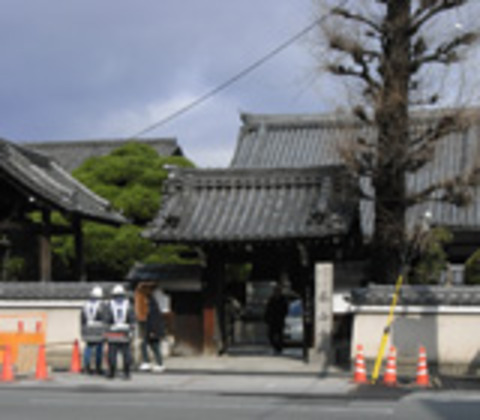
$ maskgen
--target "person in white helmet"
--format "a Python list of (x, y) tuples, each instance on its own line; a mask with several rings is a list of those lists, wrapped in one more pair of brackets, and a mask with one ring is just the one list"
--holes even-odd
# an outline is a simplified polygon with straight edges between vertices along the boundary
[(124, 378), (129, 380), (130, 376), (131, 355), (130, 346), (135, 321), (135, 317), (133, 307), (128, 298), (125, 290), (123, 286), (119, 284), (113, 287), (111, 294), (111, 298), (106, 307), (106, 321), (109, 327), (109, 331), (106, 335), (108, 344), (108, 349), (109, 371), (107, 376), (114, 379), (116, 371), (117, 354), (119, 351), (122, 355)]
[(101, 287), (96, 286), (91, 289), (89, 300), (85, 304), (81, 313), (82, 338), (85, 343), (83, 358), (83, 371), (89, 374), (93, 373), (91, 366), (92, 353), (95, 352), (95, 370), (97, 374), (103, 374), (102, 362), (104, 335), (105, 329), (104, 314), (103, 291)]

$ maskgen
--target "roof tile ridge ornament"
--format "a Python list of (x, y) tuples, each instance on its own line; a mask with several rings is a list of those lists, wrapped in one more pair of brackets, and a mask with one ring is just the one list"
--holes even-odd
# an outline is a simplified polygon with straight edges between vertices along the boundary
[(164, 212), (169, 206), (169, 199), (179, 193), (180, 201), (184, 200), (182, 192), (186, 189), (189, 190), (200, 187), (199, 177), (194, 175), (195, 172), (200, 173), (197, 168), (182, 168), (174, 165), (170, 165), (164, 168), (168, 171), (167, 181), (163, 183), (163, 198), (159, 209), (157, 213), (157, 217), (153, 222), (153, 227), (149, 230), (154, 233), (165, 229), (174, 230), (179, 226), (181, 219), (181, 215), (176, 211)]
[(241, 120), (244, 125), (243, 127), (247, 132), (256, 129), (261, 129), (262, 125), (269, 129), (275, 128), (296, 127), (302, 128), (309, 127), (332, 127), (359, 126), (364, 125), (352, 114), (340, 114), (336, 112), (318, 113), (294, 114), (265, 114), (241, 113)]
[(149, 144), (154, 143), (166, 143), (172, 146), (178, 147), (178, 139), (174, 137), (159, 138), (155, 137), (153, 138), (143, 138), (139, 139), (135, 138), (111, 138), (97, 139), (75, 140), (76, 139), (68, 140), (44, 140), (32, 142), (33, 141), (26, 141), (21, 144), (29, 147), (33, 147), (38, 146), (47, 148), (50, 147), (59, 147), (74, 148), (80, 146), (109, 146), (117, 144), (119, 146), (123, 145), (127, 143), (140, 141), (140, 142)]

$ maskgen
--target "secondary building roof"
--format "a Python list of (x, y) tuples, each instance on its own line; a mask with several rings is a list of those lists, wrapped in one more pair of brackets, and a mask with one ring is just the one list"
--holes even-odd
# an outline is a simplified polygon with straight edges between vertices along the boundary
[(153, 263), (144, 264), (142, 263), (136, 263), (131, 269), (127, 275), (126, 280), (135, 284), (143, 282), (153, 282), (165, 291), (168, 292), (201, 291), (202, 287), (201, 283), (203, 267), (199, 265), (173, 265)]
[(75, 179), (53, 160), (39, 153), (11, 142), (0, 139), (0, 180), (11, 186), (16, 190), (21, 192), (32, 205), (36, 203), (43, 203), (48, 206), (64, 212), (75, 214), (87, 219), (108, 223), (118, 224), (126, 222), (125, 218), (120, 214), (112, 209), (110, 203), (88, 189)]
[[(242, 114), (241, 118), (243, 123), (231, 163), (231, 168), (302, 168), (314, 166), (337, 165), (343, 163), (338, 147), (361, 136), (369, 142), (376, 142), (376, 128), (361, 123), (357, 120), (344, 114), (280, 115)], [(478, 109), (472, 109), (468, 111), (469, 124), (466, 129), (450, 134), (438, 143), (433, 160), (418, 172), (407, 177), (407, 184), (410, 191), (419, 191), (433, 183), (458, 175), (478, 164), (480, 156), (480, 113)], [(433, 214), (433, 223), (460, 229), (471, 229), (480, 227), (480, 187), (476, 187), (472, 204), (463, 208), (433, 200), (410, 209), (406, 219), (411, 227), (427, 209)], [(419, 133), (438, 122), (439, 116), (448, 110), (425, 111), (414, 114), (414, 122), (412, 132)], [(373, 202), (362, 201), (361, 206), (362, 229), (367, 237), (373, 233)], [(366, 190), (371, 190), (368, 179), (362, 179), (361, 184)]]
[[(480, 307), (480, 287), (476, 286), (452, 286), (446, 287), (442, 285), (404, 285), (398, 298), (397, 306), (411, 305), (420, 307), (437, 306), (475, 306)], [(377, 306), (389, 307), (395, 290), (395, 286), (381, 285), (370, 285), (364, 288), (353, 289), (351, 293), (351, 303), (357, 308), (363, 308), (368, 310), (368, 307)]]
[(124, 145), (130, 141), (137, 141), (151, 146), (162, 156), (183, 156), (182, 150), (178, 144), (176, 139), (170, 138), (151, 138), (153, 139), (131, 140), (121, 139), (99, 140), (67, 141), (29, 142), (22, 143), (23, 145), (40, 152), (54, 159), (65, 169), (70, 172), (79, 167), (86, 159), (96, 156), (103, 156), (109, 154), (115, 149)]
[(357, 202), (351, 180), (343, 168), (336, 166), (328, 166), (320, 168), (270, 169), (178, 169), (173, 171), (165, 186), (165, 192), (161, 210), (149, 229), (145, 232), (145, 236), (159, 242), (183, 242), (187, 243), (257, 241), (272, 241), (290, 239), (317, 239), (322, 237), (346, 234), (357, 216)]
[(119, 283), (106, 282), (98, 283), (76, 282), (48, 282), (44, 283), (38, 282), (4, 282), (0, 284), (0, 300), (63, 300), (87, 300), (90, 296), (91, 291), (94, 286), (98, 286), (102, 287), (106, 299), (109, 297), (113, 287), (117, 284), (122, 284), (128, 288), (128, 283), (121, 282)]

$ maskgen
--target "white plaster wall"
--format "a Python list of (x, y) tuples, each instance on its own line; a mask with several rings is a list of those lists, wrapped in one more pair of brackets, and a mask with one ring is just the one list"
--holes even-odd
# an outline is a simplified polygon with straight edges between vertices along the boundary
[[(38, 305), (32, 308), (27, 301), (23, 306), (19, 301), (15, 307), (7, 307), (0, 301), (0, 331), (16, 331), (18, 320), (24, 320), (25, 331), (35, 331), (35, 322), (43, 318), (34, 315), (42, 313), (46, 314), (46, 342), (49, 344), (71, 342), (80, 338), (80, 315), (81, 305), (60, 306)], [(28, 316), (22, 317), (23, 314)]]
[[(480, 335), (478, 331), (480, 324), (480, 312), (463, 310), (457, 307), (457, 314), (451, 308), (448, 312), (436, 311), (414, 311), (400, 312), (396, 314), (387, 346), (394, 344), (397, 348), (397, 361), (414, 362), (418, 356), (418, 349), (420, 345), (424, 345), (427, 351), (428, 359), (445, 365), (452, 364), (471, 365), (480, 363)], [(388, 308), (384, 311), (355, 313), (354, 321), (351, 354), (354, 359), (357, 344), (363, 344), (366, 358), (373, 359), (377, 356), (388, 313)]]

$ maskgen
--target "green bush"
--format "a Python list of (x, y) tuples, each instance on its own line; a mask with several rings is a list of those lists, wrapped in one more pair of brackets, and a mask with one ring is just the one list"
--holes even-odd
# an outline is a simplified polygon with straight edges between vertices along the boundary
[(465, 263), (465, 283), (468, 284), (476, 285), (480, 284), (480, 249), (473, 253)]
[(448, 229), (441, 227), (435, 227), (430, 232), (423, 245), (420, 253), (417, 257), (412, 265), (412, 274), (410, 277), (410, 283), (417, 284), (434, 284), (438, 283), (442, 271), (446, 270), (448, 262), (447, 259), (447, 255), (444, 248), (453, 239), (453, 235)]

